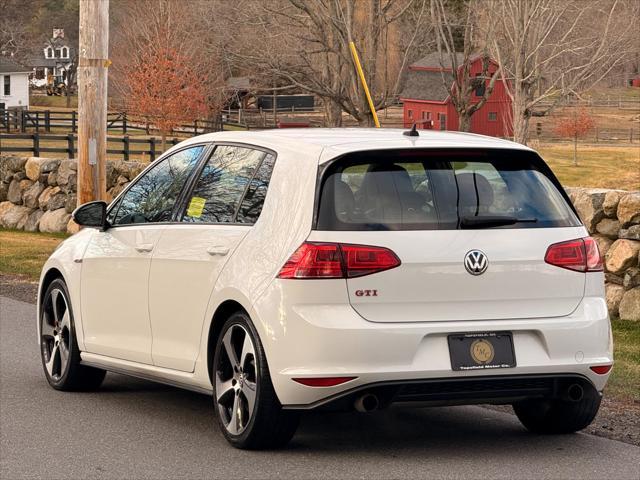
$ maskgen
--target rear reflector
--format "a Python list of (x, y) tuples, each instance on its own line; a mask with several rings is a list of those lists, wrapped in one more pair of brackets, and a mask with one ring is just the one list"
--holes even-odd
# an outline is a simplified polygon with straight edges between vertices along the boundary
[(590, 237), (582, 238), (554, 244), (548, 247), (545, 257), (545, 262), (549, 264), (563, 268), (580, 272), (588, 272), (603, 271), (603, 263), (596, 242)]
[(303, 385), (313, 387), (330, 387), (339, 385), (348, 382), (358, 377), (317, 377), (315, 378), (293, 378), (294, 381)]
[(602, 375), (606, 374), (611, 370), (612, 366), (613, 365), (603, 365), (601, 366), (591, 366), (590, 369), (597, 374)]
[(385, 247), (331, 243), (321, 243), (305, 242), (294, 252), (279, 272), (278, 278), (289, 279), (353, 278), (383, 271), (399, 266), (401, 263), (395, 253)]

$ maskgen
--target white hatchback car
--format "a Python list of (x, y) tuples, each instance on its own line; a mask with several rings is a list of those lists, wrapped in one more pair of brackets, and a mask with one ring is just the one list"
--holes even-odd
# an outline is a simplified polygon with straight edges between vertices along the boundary
[(527, 429), (543, 433), (567, 433), (584, 428), (595, 418), (613, 361), (610, 325), (604, 295), (602, 263), (597, 249), (555, 176), (534, 150), (508, 141), (464, 133), (361, 129), (310, 129), (206, 134), (180, 143), (148, 167), (109, 205), (97, 201), (78, 207), (73, 218), (85, 228), (61, 244), (44, 266), (39, 287), (38, 336), (44, 369), (51, 387), (61, 390), (98, 388), (108, 370), (212, 394), (219, 425), (229, 442), (239, 448), (281, 447), (293, 437), (301, 411), (313, 409), (371, 411), (398, 402), (418, 405), (511, 404)]

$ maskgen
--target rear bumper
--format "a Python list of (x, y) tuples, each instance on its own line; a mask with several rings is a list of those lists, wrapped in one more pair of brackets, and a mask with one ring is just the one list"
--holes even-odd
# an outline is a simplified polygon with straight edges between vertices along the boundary
[[(281, 403), (287, 408), (314, 408), (332, 399), (375, 386), (401, 385), (424, 381), (478, 379), (489, 375), (493, 378), (529, 376), (562, 377), (569, 375), (585, 379), (598, 391), (602, 391), (609, 375), (598, 375), (590, 370), (589, 366), (613, 364), (613, 356), (610, 324), (604, 299), (598, 296), (585, 297), (573, 314), (564, 317), (489, 321), (464, 321), (413, 323), (375, 323), (364, 320), (349, 304), (345, 294), (344, 281), (321, 281), (312, 287), (312, 281), (299, 282), (287, 286), (287, 296), (277, 280), (254, 305), (253, 315), (266, 353), (273, 384)], [(517, 367), (496, 370), (452, 371), (447, 339), (448, 334), (460, 332), (488, 332), (493, 331), (512, 331)], [(295, 382), (291, 378), (353, 376), (358, 378), (334, 387), (309, 387)], [(289, 303), (286, 298), (300, 298), (291, 288), (305, 288), (316, 292), (311, 303)], [(436, 399), (444, 405), (459, 401), (447, 390)], [(511, 397), (493, 395), (494, 404)]]
[(382, 382), (361, 386), (341, 392), (308, 405), (286, 405), (286, 409), (311, 410), (351, 410), (358, 398), (364, 395), (374, 395), (380, 407), (384, 407), (392, 403), (428, 405), (433, 406), (444, 405), (497, 404), (513, 403), (524, 400), (543, 398), (548, 399), (569, 399), (569, 389), (577, 385), (585, 391), (596, 389), (592, 382), (582, 375), (570, 374), (553, 374), (551, 375), (499, 375), (458, 378), (427, 379), (406, 381)]

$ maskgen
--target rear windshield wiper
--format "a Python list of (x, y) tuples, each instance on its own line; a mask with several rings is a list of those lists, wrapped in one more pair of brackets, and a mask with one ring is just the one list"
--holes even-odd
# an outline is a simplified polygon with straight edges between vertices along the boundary
[(510, 216), (464, 216), (460, 218), (460, 227), (464, 229), (490, 228), (508, 225), (512, 225), (518, 223), (533, 223), (539, 220), (536, 218), (520, 219)]

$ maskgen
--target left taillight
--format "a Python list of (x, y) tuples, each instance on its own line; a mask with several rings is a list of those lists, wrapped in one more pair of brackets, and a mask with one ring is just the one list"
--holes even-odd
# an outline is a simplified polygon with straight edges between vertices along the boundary
[(587, 237), (553, 244), (548, 247), (545, 257), (545, 262), (549, 264), (563, 268), (580, 272), (594, 272), (603, 271), (603, 263), (596, 242), (592, 237)]
[(277, 278), (286, 279), (320, 279), (353, 278), (383, 271), (399, 266), (401, 262), (394, 252), (386, 248), (373, 246), (332, 243), (323, 243), (305, 242), (295, 251), (280, 270)]

